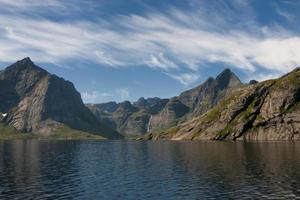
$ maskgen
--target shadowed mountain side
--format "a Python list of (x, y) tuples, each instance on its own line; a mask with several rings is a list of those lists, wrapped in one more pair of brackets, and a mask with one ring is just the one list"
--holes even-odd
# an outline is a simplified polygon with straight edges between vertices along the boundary
[(148, 132), (148, 128), (149, 121), (152, 115), (157, 113), (165, 106), (169, 99), (151, 98), (145, 99), (141, 98), (136, 102), (132, 104), (128, 100), (121, 103), (110, 102), (101, 104), (87, 104), (87, 107), (92, 111), (99, 121), (107, 125), (111, 128), (115, 129), (119, 132), (126, 136), (133, 136), (142, 135)]
[(232, 72), (228, 69), (226, 69), (215, 78), (209, 77), (204, 83), (190, 90), (185, 91), (178, 96), (171, 98), (165, 107), (157, 114), (152, 116), (151, 120), (149, 123), (149, 131), (151, 132), (167, 128), (176, 124), (197, 116), (201, 115), (206, 112), (213, 107), (233, 89), (231, 88), (242, 86), (242, 84), (238, 77)]
[(28, 57), (8, 67), (4, 70), (0, 72), (0, 98), (2, 102), (0, 109), (0, 113), (5, 113), (2, 121), (14, 127), (21, 132), (31, 132), (39, 135), (50, 136), (65, 126), (77, 130), (89, 133), (97, 134), (109, 138), (118, 138), (121, 136), (115, 131), (106, 127), (106, 125), (100, 124), (90, 111), (85, 107), (81, 99), (80, 95), (76, 90), (72, 83), (49, 73), (34, 64)]
[(242, 83), (236, 75), (228, 69), (226, 69), (215, 78), (210, 78), (202, 84), (190, 90), (184, 92), (177, 96), (170, 99), (150, 98), (140, 98), (137, 102), (131, 103), (127, 101), (120, 103), (111, 102), (99, 104), (87, 104), (87, 107), (92, 111), (99, 121), (110, 126), (111, 128), (115, 129), (124, 135), (143, 135), (149, 132), (160, 130), (173, 126), (180, 122), (184, 121), (195, 116), (199, 116), (207, 111), (217, 104), (232, 88), (242, 86)]

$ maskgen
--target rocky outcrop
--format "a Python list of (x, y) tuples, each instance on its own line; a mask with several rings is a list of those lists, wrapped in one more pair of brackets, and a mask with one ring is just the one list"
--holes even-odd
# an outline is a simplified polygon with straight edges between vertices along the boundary
[(242, 84), (238, 77), (232, 72), (228, 69), (226, 69), (215, 78), (210, 77), (210, 78), (200, 85), (190, 90), (186, 91), (182, 93), (178, 96), (171, 99), (167, 105), (161, 112), (156, 115), (153, 115), (149, 126), (152, 132), (165, 128), (176, 125), (178, 123), (194, 117), (201, 115), (206, 112), (213, 107), (234, 88), (242, 86)]
[(137, 102), (131, 103), (129, 101), (125, 101), (121, 103), (112, 102), (100, 104), (87, 104), (86, 106), (92, 111), (99, 121), (103, 123), (116, 130), (122, 134), (126, 136), (134, 136), (146, 134), (149, 128), (148, 125), (152, 115), (158, 113), (165, 106), (169, 99), (151, 98), (140, 98)]
[(250, 80), (249, 83), (250, 85), (255, 84), (257, 84), (259, 82), (255, 80)]
[(150, 98), (141, 98), (136, 102), (132, 103), (128, 102), (124, 102), (119, 104), (112, 102), (100, 104), (88, 104), (87, 106), (101, 122), (106, 124), (125, 135), (143, 135), (149, 132), (158, 131), (175, 125), (190, 118), (203, 114), (214, 106), (233, 88), (241, 86), (243, 85), (236, 75), (228, 69), (226, 69), (215, 78), (210, 78), (202, 84), (195, 88), (184, 92), (177, 96), (170, 99)]
[(186, 122), (173, 127), (165, 131), (155, 134), (149, 134), (146, 138), (151, 139), (192, 140), (271, 140), (300, 140), (300, 69), (298, 68), (290, 73), (278, 79), (271, 80), (240, 87), (232, 91), (212, 109), (201, 116), (195, 117)]
[(98, 134), (108, 138), (117, 138), (121, 136), (115, 131), (98, 122), (92, 113), (84, 105), (79, 94), (76, 90), (72, 83), (49, 73), (41, 68), (35, 65), (28, 57), (8, 67), (4, 70), (0, 72), (0, 97), (1, 101), (0, 112), (6, 114), (2, 119), (3, 122), (14, 127), (18, 130), (24, 132), (31, 132), (39, 135), (48, 136), (52, 135), (57, 129), (66, 126), (72, 129), (78, 130), (89, 133)]
[(160, 113), (151, 116), (151, 121), (149, 122), (148, 131), (158, 130), (161, 129), (165, 128), (169, 126), (175, 125), (177, 124), (177, 120), (179, 119), (189, 112), (190, 108), (185, 105), (177, 98), (172, 98), (174, 99), (170, 99), (169, 101)]

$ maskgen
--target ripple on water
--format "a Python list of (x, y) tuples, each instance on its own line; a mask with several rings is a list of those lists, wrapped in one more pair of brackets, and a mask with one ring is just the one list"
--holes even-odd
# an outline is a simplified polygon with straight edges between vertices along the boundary
[(300, 143), (217, 143), (187, 142), (172, 142), (164, 141), (160, 142), (116, 141), (48, 141), (29, 140), (25, 141), (0, 141), (0, 199), (216, 199), (220, 198), (247, 199), (251, 198), (262, 199), (295, 199), (300, 198)]

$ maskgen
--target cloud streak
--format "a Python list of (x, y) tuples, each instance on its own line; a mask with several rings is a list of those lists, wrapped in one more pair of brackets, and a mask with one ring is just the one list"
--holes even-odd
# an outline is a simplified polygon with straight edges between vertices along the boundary
[(105, 92), (101, 92), (97, 90), (89, 91), (85, 91), (81, 92), (81, 96), (84, 102), (87, 103), (93, 103), (106, 102), (110, 100), (110, 99), (114, 99), (117, 101), (121, 101), (128, 100), (130, 97), (130, 90), (127, 88), (118, 88), (114, 90), (116, 91)]
[[(165, 14), (149, 11), (144, 16), (137, 15), (117, 16), (109, 22), (99, 19), (92, 21), (78, 19), (70, 21), (55, 21), (41, 17), (34, 17), (8, 13), (0, 14), (0, 61), (5, 62), (12, 62), (28, 55), (38, 62), (51, 62), (62, 64), (67, 63), (71, 60), (86, 60), (111, 67), (144, 66), (159, 70), (169, 74), (182, 74), (169, 76), (185, 85), (191, 84), (198, 79), (199, 75), (191, 75), (190, 71), (196, 72), (201, 69), (202, 63), (221, 63), (247, 71), (254, 74), (258, 68), (262, 68), (282, 73), (290, 70), (300, 64), (300, 36), (290, 32), (278, 26), (268, 27), (262, 27), (248, 16), (244, 16), (245, 27), (239, 26), (231, 26), (228, 21), (239, 17), (231, 14), (225, 3), (219, 13), (214, 18), (199, 8), (188, 12), (173, 8), (169, 9)], [(22, 0), (17, 3), (10, 3), (13, 1), (0, 0), (0, 5), (16, 7), (28, 6)], [(252, 12), (247, 4), (237, 2), (235, 6), (243, 11)], [(56, 1), (52, 6), (64, 6)], [(37, 4), (38, 6), (49, 5), (45, 4)]]
[(102, 93), (98, 91), (90, 91), (92, 92), (84, 91), (86, 92), (82, 92), (81, 95), (82, 98), (85, 103), (94, 103), (106, 101), (108, 99), (112, 97), (112, 94), (104, 92), (105, 93)]
[(192, 83), (193, 83), (199, 79), (199, 75), (195, 74), (185, 73), (177, 75), (167, 73), (165, 73), (169, 76), (174, 79), (178, 81), (186, 87)]

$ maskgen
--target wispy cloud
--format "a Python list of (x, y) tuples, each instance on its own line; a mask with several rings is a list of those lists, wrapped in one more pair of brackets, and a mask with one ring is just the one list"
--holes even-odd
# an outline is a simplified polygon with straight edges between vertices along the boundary
[(98, 91), (93, 91), (89, 92), (85, 91), (86, 92), (82, 92), (81, 95), (84, 102), (89, 103), (94, 103), (106, 101), (106, 99), (110, 98), (113, 95), (109, 93), (102, 93)]
[(106, 102), (112, 99), (113, 99), (117, 101), (121, 101), (128, 100), (130, 97), (130, 92), (129, 88), (116, 88), (116, 89), (109, 92), (101, 92), (96, 90), (90, 91), (85, 91), (81, 92), (81, 96), (84, 102), (87, 103), (97, 103)]
[(148, 61), (147, 59), (145, 62), (149, 67), (154, 68), (158, 68), (162, 69), (166, 71), (168, 71), (172, 69), (178, 69), (178, 66), (172, 61), (165, 57), (163, 53), (159, 53), (157, 56), (151, 55)]
[(165, 73), (169, 76), (174, 79), (179, 81), (179, 82), (185, 86), (187, 86), (193, 83), (199, 79), (200, 77), (200, 76), (194, 73), (194, 74), (189, 73), (185, 73), (178, 75), (176, 75), (167, 73)]
[[(234, 5), (236, 10), (241, 10), (238, 15), (232, 14), (231, 9), (224, 1), (212, 9), (207, 3), (203, 6), (187, 12), (172, 7), (164, 13), (150, 11), (142, 15), (115, 16), (109, 23), (100, 19), (92, 21), (78, 19), (67, 21), (55, 21), (41, 17), (31, 17), (26, 15), (7, 13), (0, 13), (0, 60), (4, 62), (12, 62), (22, 57), (31, 56), (35, 61), (45, 62), (66, 63), (71, 60), (77, 59), (86, 60), (112, 67), (120, 67), (141, 65), (161, 70), (170, 74), (178, 74), (178, 70), (195, 71), (193, 75), (186, 73), (179, 75), (171, 75), (172, 78), (177, 80), (185, 86), (198, 79), (197, 72), (203, 63), (223, 63), (230, 66), (246, 70), (250, 73), (255, 73), (256, 69), (260, 67), (282, 73), (290, 70), (300, 64), (300, 36), (293, 33), (277, 25), (267, 27), (259, 25), (250, 15), (252, 11), (246, 2), (236, 0)], [(16, 1), (0, 0), (0, 6), (25, 7), (29, 4), (21, 0)], [(53, 6), (64, 6), (62, 2), (54, 1)], [(51, 1), (45, 4), (31, 0), (39, 6), (48, 5)], [(241, 17), (243, 22), (232, 25), (230, 21), (240, 21)], [(201, 8), (206, 7), (213, 10), (209, 13)], [(130, 96), (125, 91), (123, 97)]]
[(100, 59), (98, 61), (101, 63), (108, 65), (112, 67), (116, 67), (124, 65), (126, 65), (126, 64), (119, 61), (113, 58), (111, 57), (113, 56), (107, 55), (108, 54), (102, 51), (97, 51), (95, 52), (96, 56)]
[(48, 6), (60, 6), (62, 5), (59, 1), (55, 0), (42, 0), (44, 1), (36, 0), (4, 0), (0, 0), (0, 4), (3, 6), (8, 6), (20, 8), (24, 8), (23, 9), (28, 7), (39, 6), (45, 7)]

